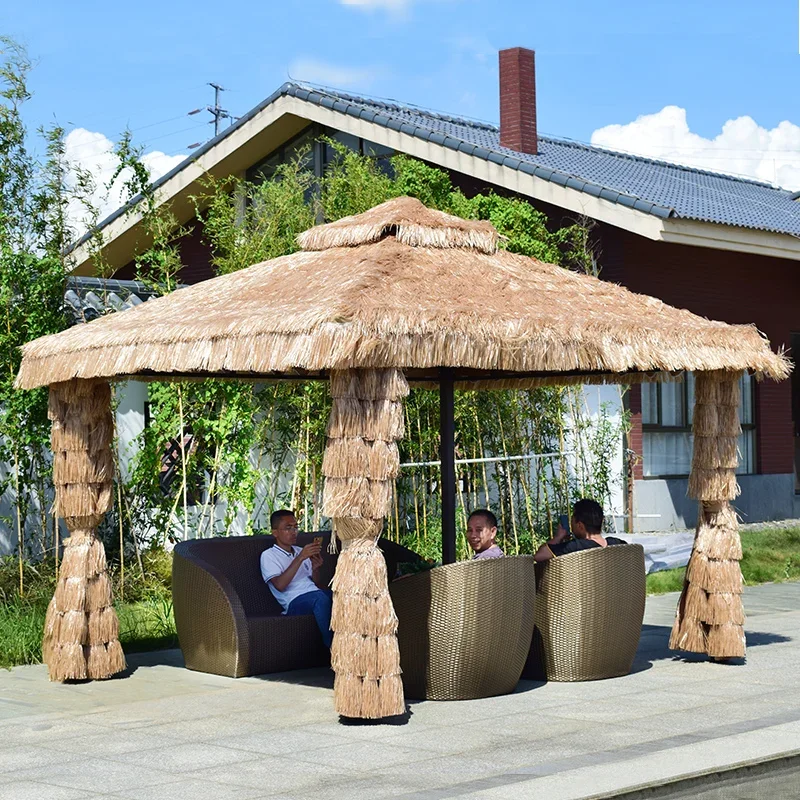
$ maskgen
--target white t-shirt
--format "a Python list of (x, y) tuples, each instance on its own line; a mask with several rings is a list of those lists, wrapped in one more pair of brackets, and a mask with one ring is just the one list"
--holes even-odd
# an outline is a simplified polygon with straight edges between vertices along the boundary
[(275, 588), (271, 579), (282, 574), (289, 567), (295, 556), (301, 552), (302, 548), (294, 545), (292, 555), (276, 544), (261, 553), (260, 566), (262, 577), (285, 614), (291, 602), (297, 597), (319, 589), (312, 579), (312, 567), (311, 560), (307, 559), (302, 562), (294, 577), (283, 592)]

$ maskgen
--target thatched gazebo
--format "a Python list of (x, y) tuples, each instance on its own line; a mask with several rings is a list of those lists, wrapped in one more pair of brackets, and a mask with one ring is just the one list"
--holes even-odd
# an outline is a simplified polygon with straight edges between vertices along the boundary
[(411, 198), (398, 198), (356, 216), (311, 229), (299, 237), (302, 251), (211, 280), (25, 345), (17, 387), (50, 386), (57, 511), (69, 528), (62, 572), (45, 627), (45, 655), (52, 680), (107, 677), (124, 667), (101, 545), (94, 532), (112, 501), (111, 416), (109, 380), (123, 378), (176, 380), (205, 377), (251, 380), (329, 379), (333, 401), (324, 464), (324, 510), (344, 546), (334, 579), (333, 652), (337, 712), (350, 717), (384, 717), (404, 712), (394, 612), (388, 595), (385, 565), (375, 543), (389, 509), (400, 462), (396, 441), (404, 435), (402, 402), (410, 383), (440, 386), (444, 561), (455, 556), (455, 480), (453, 454), (453, 389), (522, 388), (545, 384), (659, 380), (686, 371), (696, 372), (695, 447), (689, 489), (701, 504), (697, 534), (671, 641), (673, 647), (722, 657), (744, 655), (739, 536), (731, 501), (737, 494), (738, 380), (745, 369), (777, 381), (788, 376), (788, 364), (754, 327), (716, 323), (600, 280), (497, 249), (499, 236), (490, 223), (464, 220), (427, 208)]

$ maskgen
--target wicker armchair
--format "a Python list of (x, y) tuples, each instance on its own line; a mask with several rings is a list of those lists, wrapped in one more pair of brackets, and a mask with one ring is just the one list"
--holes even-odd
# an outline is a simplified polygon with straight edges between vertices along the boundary
[[(262, 579), (260, 572), (260, 554), (275, 543), (272, 536), (244, 536), (190, 540), (179, 543), (173, 553), (172, 593), (177, 633), (187, 669), (234, 677), (239, 677), (326, 665), (329, 661), (329, 652), (323, 642), (313, 616), (283, 616), (279, 605)], [(386, 557), (389, 574), (393, 576), (398, 562), (418, 560), (418, 556), (405, 548), (382, 539), (378, 542)], [(301, 547), (317, 536), (324, 536), (322, 576), (326, 583), (332, 578), (337, 557), (327, 554), (330, 532), (299, 534), (297, 542)]]
[(535, 591), (534, 561), (530, 555), (450, 564), (394, 581), (390, 585), (390, 591), (399, 622), (398, 636), (405, 691), (410, 698), (440, 700), (474, 699), (508, 693), (517, 685), (529, 648), (532, 634)]
[(621, 676), (630, 672), (639, 642), (645, 605), (645, 569), (643, 547), (637, 544), (627, 544), (579, 552), (558, 557), (537, 565), (537, 596), (534, 633), (529, 658), (523, 673), (523, 678), (558, 681), (583, 681)]

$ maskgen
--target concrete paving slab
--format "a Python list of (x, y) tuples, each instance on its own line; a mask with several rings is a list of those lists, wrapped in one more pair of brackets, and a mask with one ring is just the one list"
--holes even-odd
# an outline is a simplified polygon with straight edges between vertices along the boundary
[[(152, 759), (146, 768), (116, 762), (109, 759), (95, 757), (90, 753), (81, 759), (72, 759), (66, 763), (54, 758), (47, 766), (19, 770), (9, 773), (9, 777), (23, 783), (37, 781), (51, 785), (81, 790), (86, 793), (112, 793), (145, 786), (164, 785), (180, 780), (180, 776), (162, 772)], [(13, 787), (15, 783), (10, 781), (4, 786)]]
[(641, 642), (632, 674), (615, 680), (563, 684), (522, 681), (514, 695), (453, 703), (411, 702), (408, 719), (390, 724), (341, 724), (333, 714), (331, 671), (313, 670), (236, 680), (187, 671), (177, 650), (133, 656), (126, 678), (98, 683), (50, 684), (41, 665), (0, 672), (0, 798), (121, 798), (269, 798), (375, 800), (385, 797), (531, 797), (566, 800), (625, 788), (650, 778), (663, 780), (706, 766), (727, 765), (800, 745), (800, 583), (747, 588), (744, 607), (756, 610), (747, 623), (748, 659), (733, 665), (714, 664), (699, 656), (678, 656), (667, 648), (677, 595), (649, 598)]
[(0, 785), (0, 800), (81, 800), (85, 798), (97, 798), (96, 794), (88, 794), (82, 790), (50, 785), (36, 781), (18, 781), (11, 785)]
[(232, 765), (224, 765), (208, 769), (199, 769), (185, 775), (186, 779), (255, 789), (265, 794), (288, 792), (312, 791), (330, 782), (343, 779), (345, 783), (357, 776), (355, 772), (344, 768), (345, 762), (336, 767), (309, 761), (289, 761), (286, 757), (268, 756), (261, 756), (256, 759)]
[(109, 796), (117, 800), (254, 800), (264, 796), (261, 789), (248, 788), (237, 785), (228, 785), (221, 783), (192, 779), (174, 783), (167, 786), (161, 785), (142, 787), (128, 790)]

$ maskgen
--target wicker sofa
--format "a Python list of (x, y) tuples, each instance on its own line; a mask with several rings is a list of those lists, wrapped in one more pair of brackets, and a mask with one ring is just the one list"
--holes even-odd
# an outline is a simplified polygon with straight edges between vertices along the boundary
[(523, 673), (523, 678), (558, 681), (583, 681), (621, 676), (630, 673), (639, 642), (645, 605), (645, 568), (643, 547), (637, 544), (626, 544), (568, 554), (537, 565), (537, 593), (534, 631), (530, 654)]
[[(179, 543), (173, 553), (172, 591), (176, 627), (186, 666), (193, 670), (233, 677), (239, 677), (325, 665), (329, 662), (329, 652), (323, 643), (313, 616), (282, 616), (280, 607), (263, 581), (260, 572), (260, 554), (275, 543), (272, 536), (244, 536), (190, 540)], [(379, 544), (387, 561), (389, 576), (394, 575), (398, 562), (415, 562), (419, 557), (411, 551), (381, 538)], [(330, 532), (299, 534), (297, 542), (301, 547), (317, 536), (324, 536), (322, 576), (327, 583), (334, 573), (336, 557), (327, 554)]]
[(530, 646), (534, 619), (535, 573), (532, 555), (449, 564), (390, 583), (390, 591), (399, 622), (398, 637), (405, 692), (410, 698), (440, 700), (474, 699), (508, 693), (517, 686)]

